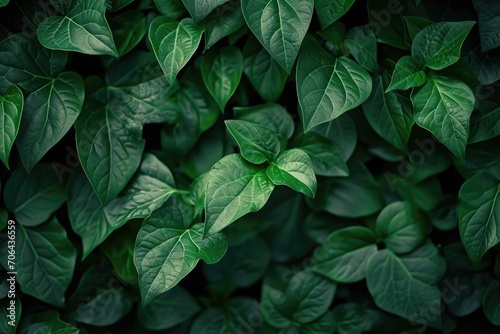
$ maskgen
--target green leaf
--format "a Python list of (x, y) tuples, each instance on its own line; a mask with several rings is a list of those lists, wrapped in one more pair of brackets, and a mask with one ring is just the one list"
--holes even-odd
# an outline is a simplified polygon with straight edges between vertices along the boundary
[(206, 190), (205, 211), (206, 216), (205, 227), (205, 236), (218, 232), (239, 218), (248, 213), (257, 211), (261, 209), (267, 201), (275, 186), (268, 177), (264, 168), (246, 162), (242, 156), (237, 154), (232, 154), (225, 157), (215, 164), (212, 168), (210, 172)]
[(441, 22), (430, 25), (421, 30), (415, 37), (413, 42), (411, 51), (412, 55), (417, 61), (434, 70), (440, 70), (451, 65), (459, 60), (460, 56), (460, 52), (462, 44), (475, 23), (472, 21), (465, 21), (461, 22)]
[(329, 235), (325, 243), (321, 245), (315, 250), (310, 269), (315, 272), (339, 283), (351, 283), (359, 281), (365, 278), (366, 272), (365, 268), (369, 257), (377, 252), (377, 247), (376, 245), (377, 239), (374, 233), (368, 228), (359, 226), (353, 226), (338, 230)]
[(386, 311), (397, 315), (416, 323), (424, 321), (426, 325), (430, 325), (435, 328), (441, 328), (441, 317), (435, 317), (427, 320), (420, 316), (423, 311), (440, 307), (441, 292), (436, 285), (441, 279), (446, 269), (445, 260), (438, 255), (438, 249), (429, 241), (412, 252), (404, 255), (397, 255), (390, 250), (386, 249), (379, 251), (369, 259), (366, 267), (368, 288), (377, 306)]
[(407, 253), (412, 251), (424, 241), (427, 235), (428, 224), (426, 219), (422, 212), (409, 203), (400, 201), (394, 202), (386, 206), (379, 214), (376, 221), (376, 233), (384, 242), (388, 249), (396, 253)]
[(498, 107), (476, 119), (471, 121), (470, 128), (470, 132), (471, 134), (468, 141), (469, 144), (488, 140), (497, 137), (500, 133), (500, 107)]
[(347, 51), (350, 52), (357, 62), (367, 70), (373, 73), (378, 73), (377, 54), (377, 43), (375, 34), (371, 31), (367, 31), (360, 27), (354, 27), (347, 32), (345, 37), (344, 44)]
[(497, 170), (493, 169), (490, 171), (482, 172), (475, 175), (464, 183), (461, 188), (459, 194), (458, 217), (459, 215), (459, 228), (462, 241), (470, 258), (475, 264), (479, 263), (481, 259), (488, 250), (500, 242), (500, 201), (497, 201), (500, 194), (500, 176)]
[(499, 22), (500, 18), (500, 6), (497, 2), (485, 0), (472, 0), (473, 4), (476, 10), (478, 19), (479, 32), (481, 39), (481, 51), (486, 52), (496, 48), (500, 46), (500, 32), (499, 34), (500, 24)]
[(349, 176), (349, 171), (341, 151), (327, 138), (315, 132), (312, 131), (307, 133), (297, 136), (295, 140), (295, 145), (306, 153), (310, 158), (312, 162), (315, 174), (323, 176)]
[(251, 30), (264, 47), (276, 61), (287, 73), (291, 73), (294, 64), (298, 54), (302, 41), (305, 36), (312, 18), (313, 12), (313, 2), (306, 0), (297, 0), (288, 2), (283, 0), (241, 0), (243, 14), (248, 25)]
[(10, 0), (0, 0), (0, 7), (4, 7), (4, 6), (8, 5)]
[(417, 16), (404, 16), (403, 18), (406, 24), (411, 40), (414, 40), (416, 35), (423, 29), (430, 25), (434, 24), (434, 22), (426, 18)]
[[(40, 226), (27, 228), (19, 224), (16, 225), (16, 249), (19, 250), (16, 257), (16, 266), (17, 272), (16, 279), (21, 289), (21, 291), (42, 301), (58, 307), (63, 307), (65, 299), (64, 294), (72, 278), (76, 259), (76, 249), (67, 238), (66, 231), (59, 223), (56, 218), (53, 218)], [(1, 253), (3, 259), (7, 260), (7, 243), (3, 243)]]
[(317, 43), (309, 39), (300, 54), (297, 66), (297, 90), (301, 116), (305, 132), (317, 125), (334, 119), (345, 112), (358, 106), (369, 97), (372, 87), (372, 82), (368, 73), (357, 63), (345, 57), (334, 58)]
[(230, 0), (214, 0), (210, 1), (200, 0), (182, 0), (186, 8), (196, 23), (200, 22), (206, 17), (217, 7), (229, 1)]
[(322, 29), (326, 29), (329, 25), (336, 21), (345, 14), (346, 14), (350, 7), (354, 4), (355, 0), (314, 0), (315, 10), (319, 19)]
[(51, 2), (54, 7), (62, 16), (51, 16), (42, 21), (37, 28), (37, 35), (40, 42), (43, 46), (50, 49), (68, 51), (74, 51), (92, 55), (103, 55), (118, 56), (112, 34), (105, 16), (106, 7), (104, 1), (83, 0), (79, 1), (74, 0), (62, 2), (52, 0)]
[(418, 87), (424, 84), (427, 80), (426, 75), (419, 63), (411, 56), (405, 56), (400, 58), (396, 64), (389, 86), (386, 90), (388, 92), (394, 90), (406, 90), (414, 87)]
[(337, 306), (333, 309), (333, 315), (335, 319), (336, 327), (338, 334), (360, 334), (364, 332), (370, 324), (367, 322), (369, 315), (368, 310), (363, 307), (362, 305), (354, 303), (345, 303)]
[(312, 198), (315, 196), (317, 186), (316, 177), (314, 173), (312, 162), (309, 156), (305, 152), (300, 149), (290, 149), (280, 154), (276, 160), (269, 165), (266, 170), (266, 173), (270, 180), (276, 185), (285, 185)]
[[(311, 272), (305, 271), (300, 271), (291, 276), (292, 271), (275, 270), (264, 279), (261, 301), (263, 317), (268, 323), (277, 328), (285, 328), (293, 323), (306, 324), (314, 321), (322, 316), (327, 310), (330, 305), (336, 290), (336, 284)], [(284, 281), (283, 277), (288, 277)]]
[(58, 312), (52, 310), (48, 310), (40, 313), (30, 314), (25, 318), (24, 317), (18, 333), (22, 334), (45, 333), (62, 334), (79, 334), (79, 329), (70, 324), (65, 322), (60, 319)]
[(170, 290), (160, 295), (154, 299), (147, 305), (140, 305), (137, 312), (138, 322), (146, 329), (156, 331), (167, 329), (182, 323), (197, 314), (201, 309), (196, 300), (187, 290), (179, 286), (175, 286)]
[(79, 74), (72, 72), (63, 72), (55, 78), (50, 80), (44, 85), (31, 93), (25, 100), (25, 108), (22, 117), (21, 124), (16, 144), (25, 169), (29, 172), (34, 166), (45, 154), (51, 148), (62, 139), (65, 134), (70, 130), (80, 113), (84, 99), (84, 88), (83, 81)]
[(405, 41), (405, 29), (402, 15), (410, 4), (408, 0), (402, 3), (399, 1), (375, 0), (368, 0), (368, 16), (370, 23), (365, 29), (373, 30), (377, 37), (377, 41), (404, 50), (409, 50), (410, 48)]
[(35, 167), (30, 175), (20, 168), (15, 170), (5, 185), (4, 196), (4, 202), (7, 209), (14, 214), (17, 222), (25, 226), (35, 226), (44, 222), (66, 201), (65, 184), (54, 171), (52, 166), (48, 164), (40, 164)]
[(95, 248), (100, 244), (115, 230), (121, 227), (129, 220), (136, 218), (144, 218), (161, 205), (176, 191), (174, 181), (169, 169), (154, 156), (147, 153), (144, 158), (139, 171), (123, 194), (112, 201), (107, 205), (103, 207), (83, 173), (78, 173), (70, 183), (68, 193), (68, 211), (71, 225), (76, 234), (82, 238), (83, 244), (83, 259)]
[(224, 122), (229, 132), (240, 148), (242, 156), (251, 163), (260, 164), (266, 161), (271, 162), (275, 160), (280, 150), (280, 143), (277, 137), (273, 131), (265, 127), (245, 121), (237, 120), (228, 120)]
[(108, 10), (112, 11), (113, 12), (123, 8), (133, 2), (135, 0), (107, 0), (108, 2), (111, 1), (111, 8), (110, 10), (108, 6)]
[(277, 100), (282, 93), (288, 77), (287, 73), (272, 57), (261, 45), (254, 37), (249, 37), (243, 50), (244, 62), (244, 72), (250, 81), (252, 86), (264, 100), (269, 102)]
[(67, 317), (73, 321), (96, 326), (108, 326), (115, 323), (129, 313), (133, 305), (133, 301), (129, 293), (112, 274), (111, 268), (101, 263), (94, 263), (88, 270), (83, 273), (75, 291), (68, 301), (67, 311)]
[(0, 142), (0, 159), (9, 170), (9, 158), (11, 150), (19, 130), (24, 104), (24, 100), (22, 92), (17, 86), (13, 85), (12, 84), (2, 97), (0, 94), (0, 127), (1, 131)]
[(201, 68), (203, 79), (208, 90), (217, 103), (223, 114), (227, 103), (236, 90), (241, 79), (243, 71), (243, 57), (240, 51), (237, 47), (224, 47), (220, 49), (212, 49), (205, 54), (202, 61)]
[(173, 84), (178, 73), (188, 62), (195, 52), (199, 45), (204, 29), (195, 25), (192, 19), (186, 18), (179, 22), (171, 19), (165, 16), (161, 16), (154, 19), (151, 23), (149, 30), (149, 39), (152, 45), (154, 53), (166, 77), (169, 84)]
[(146, 33), (147, 27), (146, 17), (140, 11), (128, 11), (115, 16), (110, 22), (111, 27), (117, 48), (118, 55), (122, 56), (130, 51), (142, 40)]
[(271, 129), (280, 139), (282, 141), (286, 142), (292, 135), (294, 131), (294, 123), (292, 118), (285, 108), (280, 105), (273, 103), (268, 103), (266, 104), (248, 107), (234, 107), (234, 117), (239, 120), (246, 121)]
[(312, 129), (312, 131), (320, 133), (331, 141), (341, 152), (346, 162), (351, 156), (355, 150), (357, 139), (357, 131), (354, 123), (347, 113), (345, 113), (335, 119), (327, 123), (323, 123)]
[(205, 20), (205, 28), (206, 32), (205, 39), (205, 51), (222, 39), (240, 30), (245, 24), (239, 1), (228, 1), (215, 9)]
[(159, 209), (155, 211), (145, 220), (137, 237), (135, 256), (135, 264), (139, 273), (139, 284), (143, 303), (146, 304), (156, 297), (172, 288), (194, 268), (200, 259), (210, 264), (218, 262), (226, 252), (227, 246), (224, 235), (220, 233), (215, 233), (203, 239), (203, 224), (191, 225), (194, 215), (193, 209), (174, 197), (172, 200), (168, 201)]
[(448, 309), (452, 315), (459, 317), (463, 317), (473, 313), (481, 307), (483, 296), (491, 280), (491, 276), (488, 272), (468, 273), (461, 273), (457, 274), (449, 270), (448, 277), (443, 280), (445, 288), (442, 291), (443, 300), (446, 304)]
[(469, 119), (474, 108), (475, 98), (473, 93), (467, 85), (457, 80), (444, 77), (434, 77), (428, 79), (427, 83), (419, 90), (412, 93), (411, 99), (413, 104), (415, 121), (420, 126), (430, 131), (458, 158), (463, 159), (465, 155), (465, 148), (469, 133)]
[(175, 19), (181, 18), (186, 12), (186, 8), (185, 8), (183, 3), (182, 0), (154, 0), (156, 7), (161, 14), (167, 17)]
[(399, 150), (403, 152), (408, 152), (407, 145), (414, 122), (411, 108), (404, 103), (395, 92), (385, 92), (388, 80), (384, 74), (373, 77), (373, 89), (369, 97), (362, 105), (365, 116), (372, 127), (380, 136)]
[(500, 280), (493, 280), (490, 284), (484, 294), (483, 299), (483, 304), (482, 302), (484, 313), (490, 322), (496, 326), (500, 326)]

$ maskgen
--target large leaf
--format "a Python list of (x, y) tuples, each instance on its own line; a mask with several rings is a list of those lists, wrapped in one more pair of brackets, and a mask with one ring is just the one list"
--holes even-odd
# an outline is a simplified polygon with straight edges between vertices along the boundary
[(143, 303), (147, 304), (154, 298), (171, 289), (194, 268), (200, 259), (208, 263), (214, 263), (220, 260), (226, 251), (227, 243), (223, 234), (219, 233), (213, 234), (203, 239), (203, 224), (196, 224), (191, 226), (194, 216), (193, 209), (174, 196), (172, 200), (168, 201), (159, 209), (155, 211), (145, 220), (137, 237), (135, 256), (135, 264), (139, 273), (139, 283)]
[(334, 58), (315, 41), (308, 39), (299, 56), (296, 79), (298, 97), (304, 130), (308, 131), (317, 125), (334, 119), (343, 113), (356, 107), (366, 100), (370, 94), (372, 87), (372, 82), (368, 73), (357, 63), (345, 57)]
[(83, 239), (83, 257), (87, 256), (93, 249), (101, 243), (115, 230), (122, 226), (130, 219), (147, 217), (150, 213), (162, 205), (176, 191), (173, 178), (168, 168), (152, 155), (147, 154), (144, 158), (139, 171), (124, 193), (103, 207), (83, 173), (79, 173), (73, 178), (68, 191), (68, 211), (71, 225), (74, 231)]
[(425, 73), (422, 69), (419, 63), (411, 56), (405, 56), (400, 58), (396, 64), (389, 86), (386, 90), (387, 92), (398, 89), (401, 90), (406, 90), (410, 88), (422, 86), (426, 82), (427, 78)]
[(380, 213), (376, 221), (376, 231), (379, 238), (381, 238), (389, 249), (396, 253), (407, 253), (412, 251), (425, 240), (428, 226), (425, 216), (416, 208), (411, 204), (407, 202), (393, 202), (384, 208)]
[(498, 201), (500, 194), (500, 175), (497, 170), (493, 169), (489, 172), (481, 172), (475, 175), (464, 183), (461, 188), (459, 194), (459, 204), (458, 208), (459, 222), (459, 228), (462, 241), (471, 260), (477, 264), (488, 250), (500, 242), (500, 201)]
[(266, 170), (266, 174), (273, 183), (277, 185), (285, 185), (312, 198), (314, 198), (316, 192), (317, 184), (311, 159), (305, 152), (300, 149), (293, 149), (282, 152), (278, 157), (275, 162), (272, 162)]
[(22, 92), (16, 85), (11, 85), (2, 97), (0, 94), (0, 127), (1, 131), (0, 140), (0, 159), (8, 169), (9, 167), (9, 158), (11, 150), (18, 133), (20, 125), (24, 104), (24, 100)]
[(418, 61), (424, 64), (431, 69), (439, 70), (451, 65), (459, 60), (460, 56), (460, 52), (462, 44), (475, 23), (472, 21), (465, 21), (461, 22), (442, 22), (430, 25), (420, 31), (415, 37), (412, 46), (412, 56)]
[(210, 172), (206, 190), (205, 211), (206, 216), (205, 229), (205, 235), (209, 235), (221, 230), (239, 218), (248, 213), (257, 211), (261, 209), (267, 201), (275, 186), (268, 177), (264, 168), (246, 162), (242, 156), (238, 154), (233, 154), (224, 157), (214, 165)]
[(152, 45), (156, 57), (166, 77), (169, 84), (173, 84), (178, 73), (187, 63), (193, 55), (198, 47), (203, 32), (203, 28), (195, 25), (192, 19), (186, 18), (179, 22), (165, 16), (161, 16), (154, 19), (151, 23), (149, 30), (149, 39)]
[(415, 120), (418, 125), (430, 131), (447, 147), (451, 150), (453, 154), (462, 159), (465, 157), (465, 148), (469, 133), (469, 122), (471, 114), (474, 108), (475, 98), (473, 93), (467, 85), (457, 80), (444, 77), (434, 77), (428, 79), (427, 83), (417, 92), (414, 91), (411, 97), (413, 105)]
[(390, 250), (386, 249), (379, 251), (369, 259), (366, 267), (368, 288), (376, 304), (384, 310), (410, 320), (417, 323), (424, 322), (436, 328), (441, 328), (441, 317), (437, 316), (427, 320), (420, 316), (421, 312), (430, 309), (440, 309), (440, 303), (441, 293), (437, 286), (446, 269), (446, 263), (438, 254), (438, 249), (429, 241), (414, 251), (405, 255), (397, 255)]
[(366, 262), (377, 250), (376, 242), (377, 242), (376, 236), (369, 228), (358, 226), (353, 226), (336, 231), (329, 235), (325, 243), (320, 246), (315, 250), (311, 265), (311, 270), (328, 278), (334, 281), (342, 283), (349, 283), (356, 282), (365, 278), (366, 272)]
[[(16, 259), (16, 268), (17, 272), (16, 279), (20, 287), (23, 292), (40, 300), (58, 307), (63, 307), (65, 299), (64, 294), (72, 278), (76, 259), (76, 249), (67, 238), (66, 231), (59, 223), (55, 217), (45, 223), (39, 226), (31, 228), (27, 228), (22, 225), (16, 225), (16, 248), (18, 251)], [(7, 261), (7, 244), (5, 241), (2, 245), (1, 254), (5, 262)], [(10, 270), (14, 269), (9, 267)]]
[(45, 154), (52, 147), (68, 132), (73, 125), (81, 111), (84, 99), (84, 87), (82, 78), (77, 74), (73, 72), (64, 72), (59, 75), (31, 93), (25, 100), (25, 109), (23, 113), (18, 137), (16, 144), (25, 169), (29, 172), (33, 167)]
[(200, 22), (206, 17), (217, 7), (229, 1), (230, 0), (213, 0), (209, 1), (201, 0), (182, 0), (182, 1), (192, 17), (196, 23)]
[(279, 65), (265, 49), (260, 44), (254, 37), (249, 37), (243, 50), (244, 62), (244, 73), (249, 78), (250, 82), (254, 88), (264, 100), (269, 102), (277, 100), (283, 91), (288, 75), (286, 71), (282, 68)]
[(146, 17), (140, 11), (128, 11), (115, 16), (110, 22), (114, 37), (117, 47), (117, 51), (120, 56), (122, 56), (130, 51), (142, 40), (146, 33), (147, 27)]
[(54, 212), (66, 201), (65, 184), (54, 171), (51, 165), (47, 164), (40, 164), (35, 167), (29, 176), (23, 169), (16, 169), (12, 174), (5, 186), (4, 195), (4, 202), (7, 209), (14, 214), (17, 222), (25, 226), (36, 226), (46, 221), (50, 216)]
[(490, 284), (484, 294), (483, 301), (483, 307), (484, 313), (490, 322), (496, 326), (500, 326), (500, 280), (493, 280)]
[(382, 74), (373, 78), (373, 89), (369, 97), (362, 105), (365, 116), (374, 130), (383, 138), (399, 150), (403, 152), (407, 152), (407, 145), (408, 141), (414, 121), (411, 108), (404, 103), (395, 92), (384, 92), (387, 85), (388, 79)]
[(324, 29), (344, 15), (350, 8), (354, 4), (355, 0), (314, 0), (315, 9), (319, 19), (322, 28)]
[(214, 49), (207, 52), (204, 56), (202, 61), (201, 68), (203, 79), (208, 90), (218, 104), (221, 111), (223, 112), (227, 103), (236, 90), (241, 79), (243, 71), (243, 57), (240, 51), (237, 47), (225, 47), (221, 49)]
[(481, 38), (481, 51), (484, 52), (494, 49), (500, 46), (500, 5), (498, 2), (490, 0), (472, 0), (478, 16), (479, 31)]
[(45, 19), (37, 28), (37, 36), (42, 45), (50, 49), (69, 51), (75, 51), (93, 55), (105, 55), (118, 56), (111, 31), (105, 17), (105, 13), (106, 9), (104, 1), (96, 0), (72, 0), (66, 1), (50, 0), (53, 6), (63, 16), (52, 16)]
[(248, 26), (266, 49), (276, 61), (287, 73), (291, 72), (303, 40), (309, 27), (312, 17), (314, 5), (312, 1), (304, 0), (296, 0), (292, 1), (280, 0), (242, 0), (241, 3), (243, 13)]

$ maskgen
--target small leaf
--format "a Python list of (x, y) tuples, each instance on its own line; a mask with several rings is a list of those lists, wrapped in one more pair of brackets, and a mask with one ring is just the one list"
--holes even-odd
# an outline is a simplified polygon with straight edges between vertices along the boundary
[(265, 170), (261, 167), (246, 162), (242, 156), (237, 154), (233, 154), (224, 157), (213, 166), (210, 172), (206, 190), (205, 211), (206, 216), (205, 229), (205, 236), (218, 232), (239, 218), (248, 213), (257, 211), (261, 209), (267, 201), (275, 186), (268, 177)]
[(412, 55), (417, 61), (434, 70), (440, 70), (451, 65), (459, 60), (460, 56), (460, 52), (462, 44), (475, 23), (472, 21), (464, 21), (462, 22), (442, 22), (430, 25), (421, 30), (415, 37), (412, 46)]
[(216, 43), (222, 39), (240, 30), (245, 24), (239, 1), (228, 1), (228, 2), (216, 8), (205, 20), (205, 28), (206, 32), (205, 39), (205, 50), (209, 49)]
[(215, 8), (229, 1), (230, 0), (213, 0), (209, 1), (201, 0), (182, 0), (186, 8), (196, 23), (200, 22), (212, 12)]
[(8, 169), (9, 167), (9, 158), (11, 150), (19, 130), (24, 104), (24, 100), (22, 92), (17, 86), (13, 85), (5, 92), (4, 96), (0, 95), (0, 134), (0, 159)]
[(266, 169), (266, 173), (271, 181), (276, 185), (285, 185), (312, 198), (315, 196), (317, 184), (315, 175), (313, 170), (312, 161), (306, 153), (300, 149), (291, 149), (280, 154), (275, 162), (271, 163), (269, 167)]
[(346, 13), (350, 8), (354, 4), (355, 0), (314, 0), (315, 10), (319, 19), (322, 29), (326, 29), (329, 25), (336, 21)]
[(179, 22), (164, 16), (159, 16), (152, 21), (149, 30), (149, 39), (152, 45), (154, 53), (166, 77), (169, 84), (173, 84), (178, 73), (188, 62), (195, 52), (199, 45), (204, 29), (195, 25), (192, 19), (186, 18)]
[(106, 9), (104, 1), (81, 0), (83, 1), (58, 2), (52, 1), (53, 6), (64, 16), (50, 16), (40, 23), (37, 29), (37, 35), (40, 42), (44, 47), (55, 50), (74, 51), (92, 55), (103, 55), (118, 56), (111, 31), (105, 17), (105, 13)]
[(457, 80), (444, 77), (434, 77), (428, 79), (427, 83), (419, 90), (412, 93), (411, 99), (413, 104), (415, 120), (417, 124), (433, 133), (454, 155), (461, 159), (465, 157), (465, 149), (469, 133), (469, 120), (474, 107), (475, 99), (474, 94), (467, 85)]
[(368, 260), (377, 250), (376, 244), (377, 240), (375, 235), (369, 228), (358, 226), (353, 226), (338, 230), (329, 235), (325, 243), (320, 246), (315, 250), (310, 269), (315, 272), (339, 283), (351, 283), (359, 281), (365, 278), (366, 272), (366, 264)]
[(434, 24), (434, 22), (426, 18), (417, 16), (404, 16), (403, 18), (406, 24), (411, 40), (414, 40), (416, 35), (423, 29), (430, 25)]
[(242, 9), (246, 22), (253, 33), (265, 48), (282, 68), (288, 73), (291, 73), (294, 64), (302, 42), (305, 36), (312, 18), (313, 12), (313, 2), (306, 0), (298, 0), (289, 2), (282, 0), (241, 0)]
[(317, 125), (334, 119), (345, 112), (358, 106), (369, 97), (372, 87), (371, 77), (359, 64), (345, 57), (335, 58), (326, 51), (315, 41), (309, 39), (300, 54), (297, 66), (297, 90), (301, 116), (305, 132)]
[(201, 70), (204, 82), (208, 90), (217, 103), (221, 111), (223, 112), (227, 103), (236, 90), (241, 79), (243, 68), (243, 57), (240, 51), (237, 47), (225, 47), (219, 50), (215, 49), (209, 51), (204, 55), (201, 66)]
[(477, 265), (486, 252), (500, 242), (500, 201), (498, 200), (500, 195), (500, 176), (497, 170), (493, 170), (490, 172), (482, 172), (478, 173), (464, 183), (460, 189), (458, 210), (460, 235), (463, 243), (471, 260)]
[(424, 84), (427, 80), (426, 74), (422, 69), (418, 62), (411, 56), (404, 56), (397, 61), (389, 86), (386, 91), (387, 92), (394, 90), (406, 90), (414, 87), (418, 87)]
[(280, 141), (287, 141), (292, 135), (294, 131), (294, 123), (292, 118), (285, 108), (280, 105), (273, 103), (268, 103), (266, 104), (248, 107), (234, 107), (234, 115), (236, 119), (253, 123), (271, 129), (280, 139)]
[(194, 268), (200, 259), (210, 264), (218, 262), (226, 252), (227, 246), (224, 235), (220, 233), (215, 233), (203, 239), (203, 224), (196, 224), (190, 227), (193, 218), (193, 209), (174, 197), (159, 209), (155, 211), (145, 220), (137, 237), (135, 256), (135, 264), (139, 273), (139, 282), (143, 303), (147, 304), (154, 298), (171, 289)]

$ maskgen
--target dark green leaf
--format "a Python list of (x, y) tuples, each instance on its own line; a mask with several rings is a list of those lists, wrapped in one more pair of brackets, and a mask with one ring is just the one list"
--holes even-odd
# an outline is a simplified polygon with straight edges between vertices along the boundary
[(403, 56), (397, 63), (394, 71), (389, 86), (386, 90), (386, 92), (399, 89), (400, 90), (406, 90), (414, 87), (418, 87), (424, 84), (427, 80), (426, 75), (419, 63), (411, 56)]
[(40, 333), (63, 334), (78, 334), (79, 332), (78, 328), (70, 324), (60, 320), (58, 312), (52, 310), (48, 310), (43, 312), (29, 315), (23, 319), (19, 332), (21, 334), (36, 334)]
[(486, 316), (488, 320), (496, 326), (500, 326), (500, 280), (493, 280), (490, 284), (484, 294), (483, 301), (483, 309)]
[(205, 37), (205, 49), (208, 49), (222, 39), (240, 30), (245, 24), (239, 1), (229, 1), (218, 7), (206, 18), (205, 23), (206, 36)]
[(230, 0), (214, 0), (210, 1), (200, 0), (182, 0), (185, 6), (196, 23), (200, 22), (217, 7), (229, 1)]
[(273, 130), (280, 139), (286, 141), (292, 136), (294, 129), (294, 123), (292, 118), (285, 108), (275, 103), (269, 103), (250, 107), (239, 107), (234, 109), (234, 115), (236, 119), (246, 121), (269, 128), (269, 129)]
[(159, 12), (163, 15), (170, 18), (176, 19), (181, 17), (186, 13), (186, 9), (183, 4), (182, 0), (154, 0), (154, 2)]
[(484, 52), (494, 49), (500, 46), (500, 22), (500, 6), (497, 2), (490, 0), (472, 0), (477, 13), (478, 19), (479, 32), (481, 37), (481, 50)]
[(371, 31), (367, 31), (360, 27), (356, 27), (349, 30), (346, 34), (344, 42), (344, 45), (347, 51), (355, 58), (357, 62), (367, 70), (373, 73), (378, 73), (377, 54), (377, 43), (375, 34)]
[(146, 33), (147, 29), (147, 24), (146, 19), (142, 13), (138, 11), (129, 11), (120, 14), (113, 18), (110, 22), (117, 49), (118, 55), (122, 56), (130, 51), (142, 40)]
[(348, 11), (355, 1), (353, 0), (316, 0), (314, 3), (316, 12), (318, 16), (322, 29), (324, 29), (344, 15)]
[(11, 85), (2, 97), (0, 94), (0, 127), (1, 131), (0, 142), (0, 159), (8, 169), (9, 167), (9, 158), (11, 150), (18, 133), (19, 129), (24, 106), (24, 100), (22, 92), (16, 85)]

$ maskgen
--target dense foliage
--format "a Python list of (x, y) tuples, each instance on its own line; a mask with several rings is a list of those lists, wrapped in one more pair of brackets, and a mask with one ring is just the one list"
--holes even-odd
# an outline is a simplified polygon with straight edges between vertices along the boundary
[(493, 0), (111, 0), (0, 0), (0, 162), (3, 200), (0, 204), (0, 263), (1, 333), (385, 333), (498, 333), (500, 329), (500, 49), (500, 2)]

